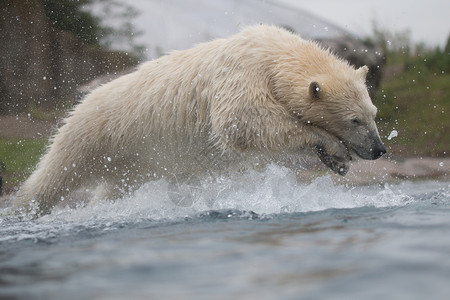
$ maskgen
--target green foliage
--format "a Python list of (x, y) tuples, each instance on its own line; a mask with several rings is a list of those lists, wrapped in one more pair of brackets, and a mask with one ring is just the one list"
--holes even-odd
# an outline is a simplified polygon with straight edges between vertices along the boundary
[(400, 49), (387, 52), (387, 65), (385, 71), (387, 73), (376, 98), (374, 99), (379, 109), (380, 127), (381, 134), (387, 136), (391, 130), (396, 129), (399, 133), (399, 137), (391, 141), (385, 141), (397, 148), (403, 148), (404, 154), (437, 155), (448, 155), (450, 148), (450, 124), (448, 115), (450, 111), (450, 55), (438, 48), (433, 50), (428, 49), (419, 44), (415, 49), (415, 54), (405, 53)]
[(5, 191), (6, 192), (16, 186), (21, 182), (29, 175), (30, 175), (34, 167), (45, 150), (45, 145), (47, 144), (47, 140), (43, 139), (0, 139), (0, 169), (3, 179)]
[(87, 5), (92, 5), (93, 0), (80, 0), (76, 1), (68, 0), (41, 0), (46, 14), (53, 26), (62, 30), (74, 33), (82, 42), (93, 45), (99, 45), (99, 38), (105, 29), (100, 25), (100, 20), (92, 14), (84, 9)]
[(450, 73), (450, 50), (446, 52), (441, 51), (440, 48), (437, 48), (433, 51), (428, 52), (430, 53), (425, 53), (423, 61), (425, 68), (429, 70), (430, 71), (435, 71), (443, 73)]
[(391, 32), (385, 29), (380, 28), (376, 22), (372, 22), (373, 30), (372, 36), (367, 38), (365, 42), (379, 46), (385, 54), (390, 54), (388, 58), (396, 58), (396, 54), (403, 55), (408, 55), (410, 52), (410, 48), (411, 40), (410, 36), (411, 34), (409, 30), (407, 30), (396, 32)]
[(113, 0), (40, 0), (43, 6), (46, 15), (54, 27), (66, 31), (71, 32), (76, 36), (84, 43), (96, 46), (101, 46), (105, 48), (110, 48), (113, 43), (118, 44), (125, 45), (125, 49), (135, 56), (141, 58), (143, 50), (142, 46), (135, 44), (134, 37), (140, 34), (136, 29), (131, 22), (138, 14), (136, 10), (130, 6), (119, 1)]

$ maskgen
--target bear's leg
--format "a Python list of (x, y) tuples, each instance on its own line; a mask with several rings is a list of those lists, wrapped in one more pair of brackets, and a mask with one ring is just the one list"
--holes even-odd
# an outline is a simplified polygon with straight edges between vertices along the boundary
[(62, 150), (58, 151), (51, 149), (43, 158), (39, 164), (37, 170), (27, 179), (18, 192), (13, 203), (15, 208), (27, 211), (31, 211), (34, 205), (39, 209), (35, 212), (36, 216), (50, 213), (52, 208), (58, 203), (65, 200), (68, 195), (86, 184), (92, 185), (95, 180), (95, 167), (87, 166), (82, 163), (84, 157), (75, 158), (70, 156), (70, 151), (66, 151)]
[(329, 155), (325, 147), (317, 145), (314, 149), (313, 149), (321, 161), (329, 168), (336, 173), (342, 176), (346, 175), (349, 169), (349, 163), (348, 163), (351, 159), (346, 158), (338, 155)]
[(343, 142), (335, 136), (320, 128), (313, 126), (309, 126), (308, 130), (304, 131), (308, 133), (308, 144), (313, 147), (313, 149), (318, 156), (321, 161), (329, 168), (336, 173), (343, 176), (348, 172), (350, 165), (351, 157), (349, 151)]
[(96, 172), (96, 174), (101, 174), (98, 179), (102, 186), (95, 193), (95, 197), (98, 199), (102, 199), (115, 200), (121, 198), (125, 195), (129, 195), (150, 180), (159, 179), (152, 175), (155, 168), (144, 159), (142, 158), (131, 157), (127, 155), (115, 155), (115, 156), (102, 162)]

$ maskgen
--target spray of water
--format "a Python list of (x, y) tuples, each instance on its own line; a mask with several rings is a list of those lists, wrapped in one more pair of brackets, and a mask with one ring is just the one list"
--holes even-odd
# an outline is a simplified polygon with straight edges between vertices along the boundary
[(260, 215), (266, 215), (282, 213), (317, 211), (333, 208), (350, 208), (367, 206), (382, 207), (403, 205), (410, 199), (406, 195), (395, 192), (386, 186), (373, 194), (365, 194), (342, 185), (335, 185), (329, 176), (318, 177), (309, 184), (298, 184), (294, 173), (288, 169), (274, 165), (270, 165), (262, 172), (253, 170), (232, 176), (201, 180), (195, 179), (175, 184), (171, 181), (161, 180), (147, 183), (134, 193), (116, 201), (112, 201), (107, 199), (95, 201), (85, 206), (76, 208), (57, 208), (51, 215), (42, 217), (41, 220), (55, 221), (64, 220), (78, 223), (82, 222), (99, 220), (122, 221), (141, 219), (164, 220), (171, 220), (188, 216), (204, 211), (231, 209), (242, 211), (252, 211)]
[(392, 130), (388, 137), (386, 138), (389, 140), (390, 140), (398, 136), (398, 134), (397, 130)]
[(270, 164), (263, 172), (253, 170), (231, 176), (200, 180), (195, 178), (189, 178), (183, 181), (161, 180), (149, 182), (132, 194), (117, 200), (104, 199), (78, 205), (78, 207), (56, 207), (51, 214), (32, 221), (19, 221), (9, 214), (7, 209), (0, 210), (0, 242), (8, 240), (37, 239), (49, 240), (54, 236), (72, 235), (74, 231), (97, 229), (106, 230), (125, 224), (138, 223), (142, 220), (159, 222), (183, 220), (187, 218), (195, 218), (200, 215), (215, 215), (214, 212), (231, 211), (250, 218), (256, 215), (260, 218), (271, 218), (274, 214), (319, 211), (329, 209), (364, 207), (383, 207), (402, 206), (412, 201), (410, 197), (392, 189), (387, 185), (374, 189), (349, 188), (343, 185), (336, 185), (329, 176), (320, 177), (307, 184), (299, 184), (294, 173), (289, 169)]

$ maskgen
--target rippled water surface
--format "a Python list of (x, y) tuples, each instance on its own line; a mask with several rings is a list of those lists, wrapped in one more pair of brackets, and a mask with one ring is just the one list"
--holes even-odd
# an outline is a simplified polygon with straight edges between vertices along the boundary
[[(56, 209), (52, 214), (33, 221), (20, 221), (8, 215), (7, 208), (1, 212), (0, 223), (0, 299), (229, 299), (372, 299), (450, 299), (450, 182), (431, 181), (357, 187), (333, 184), (329, 177), (321, 177), (308, 184), (297, 184), (294, 175), (286, 169), (270, 166), (266, 171), (249, 173), (210, 182), (197, 182), (193, 185), (175, 187), (164, 180), (147, 184), (133, 195), (117, 201), (98, 201), (85, 207)], [(173, 200), (180, 200), (179, 206)]]

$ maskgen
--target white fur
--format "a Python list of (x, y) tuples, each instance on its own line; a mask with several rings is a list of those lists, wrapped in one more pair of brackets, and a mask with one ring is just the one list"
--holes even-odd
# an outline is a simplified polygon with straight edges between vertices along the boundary
[[(53, 138), (51, 145), (34, 172), (21, 188), (16, 199), (16, 206), (25, 206), (33, 199), (39, 202), (41, 212), (46, 213), (65, 196), (76, 189), (106, 183), (116, 191), (123, 192), (146, 181), (175, 174), (217, 172), (239, 165), (251, 157), (300, 153), (300, 149), (321, 146), (329, 156), (347, 165), (349, 158), (348, 151), (337, 136), (346, 130), (345, 125), (334, 120), (346, 119), (349, 110), (369, 114), (371, 103), (364, 85), (365, 69), (355, 69), (315, 44), (279, 28), (268, 26), (253, 26), (232, 37), (198, 45), (191, 49), (173, 52), (156, 60), (142, 64), (137, 71), (117, 79), (95, 90), (76, 107)], [(323, 88), (322, 104), (312, 100), (307, 90), (311, 81), (318, 81)], [(342, 100), (341, 93), (347, 93), (346, 100)], [(323, 108), (326, 100), (330, 109)]]

